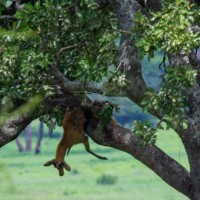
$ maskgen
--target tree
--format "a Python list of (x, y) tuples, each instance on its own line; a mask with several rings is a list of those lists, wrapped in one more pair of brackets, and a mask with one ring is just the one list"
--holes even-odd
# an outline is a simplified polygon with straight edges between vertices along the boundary
[[(200, 42), (199, 26), (200, 18), (198, 1), (174, 0), (161, 1), (157, 0), (81, 0), (55, 1), (51, 0), (39, 1), (30, 1), (4, 1), (0, 7), (1, 14), (0, 51), (0, 92), (1, 108), (0, 135), (0, 147), (15, 139), (24, 128), (33, 120), (42, 116), (49, 124), (52, 118), (59, 124), (61, 117), (66, 109), (71, 110), (90, 98), (86, 95), (91, 92), (110, 96), (125, 96), (159, 119), (157, 126), (153, 127), (148, 123), (136, 122), (134, 131), (121, 127), (108, 124), (100, 130), (95, 128), (93, 119), (89, 119), (86, 129), (87, 134), (98, 144), (112, 147), (128, 153), (143, 163), (170, 185), (193, 200), (200, 200), (200, 134), (200, 74), (199, 70), (200, 62), (197, 58), (195, 49), (199, 48)], [(160, 128), (173, 128), (179, 136), (186, 150), (190, 166), (190, 172), (156, 146), (155, 142), (156, 138), (155, 131)], [(163, 79), (159, 91), (155, 91), (146, 85), (142, 75), (141, 64), (141, 58), (146, 54), (150, 60), (154, 55), (154, 51), (164, 51), (163, 61), (160, 66), (163, 70)], [(169, 67), (165, 62), (168, 58)]]
[(25, 136), (26, 146), (26, 150), (27, 152), (31, 151), (32, 143), (32, 131), (31, 124), (29, 124), (25, 129)]
[(39, 127), (37, 141), (35, 149), (35, 154), (40, 154), (41, 152), (41, 143), (43, 135), (44, 129), (43, 131), (44, 127), (43, 122), (41, 122), (39, 123)]
[(23, 152), (24, 150), (24, 148), (21, 142), (19, 136), (16, 140), (16, 142), (18, 149), (19, 152)]
[[(31, 125), (29, 124), (25, 129), (25, 137), (26, 143), (25, 150), (28, 151), (26, 152), (31, 151), (31, 142), (32, 142), (31, 138), (32, 134)], [(16, 142), (18, 149), (19, 152), (24, 152), (24, 147), (19, 137), (17, 137), (16, 140)]]

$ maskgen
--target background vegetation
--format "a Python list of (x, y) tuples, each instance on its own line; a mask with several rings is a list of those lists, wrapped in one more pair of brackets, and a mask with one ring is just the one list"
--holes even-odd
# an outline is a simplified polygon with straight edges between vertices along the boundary
[[(107, 157), (109, 161), (101, 161), (86, 153), (82, 145), (74, 146), (66, 160), (70, 165), (73, 171), (60, 178), (53, 167), (47, 168), (43, 167), (43, 163), (52, 158), (55, 153), (56, 146), (58, 142), (58, 138), (53, 138), (49, 139), (45, 133), (45, 137), (42, 142), (42, 153), (39, 155), (34, 155), (34, 151), (27, 153), (28, 152), (18, 153), (15, 142), (10, 143), (1, 149), (0, 158), (0, 189), (1, 199), (12, 200), (36, 200), (41, 199), (45, 200), (50, 199), (54, 200), (58, 199), (62, 200), (66, 199), (73, 200), (77, 199), (84, 200), (114, 200), (130, 199), (143, 200), (176, 200), (178, 199), (185, 200), (188, 199), (165, 183), (155, 174), (129, 155), (111, 148), (99, 146), (91, 142), (92, 149), (99, 154)], [(187, 158), (182, 145), (176, 134), (172, 131), (166, 132), (162, 131), (158, 133), (158, 139), (157, 144), (171, 156), (188, 168)], [(38, 123), (36, 122), (32, 124), (34, 136), (37, 136)], [(62, 132), (62, 128), (57, 128), (54, 133), (55, 137)], [(35, 144), (37, 138), (33, 137), (33, 144)], [(20, 141), (24, 142), (23, 134)]]

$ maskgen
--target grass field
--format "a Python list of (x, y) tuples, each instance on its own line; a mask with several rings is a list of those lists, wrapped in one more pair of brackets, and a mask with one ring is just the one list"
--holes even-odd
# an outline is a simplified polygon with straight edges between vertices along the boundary
[[(92, 149), (97, 153), (106, 157), (110, 160), (106, 161), (99, 160), (85, 152), (82, 145), (73, 146), (69, 156), (65, 159), (72, 169), (70, 173), (66, 172), (64, 177), (59, 177), (57, 172), (53, 167), (43, 168), (43, 163), (53, 158), (55, 153), (56, 146), (59, 139), (52, 139), (44, 138), (42, 146), (42, 155), (34, 155), (33, 152), (29, 153), (18, 153), (17, 148), (14, 142), (0, 149), (0, 200), (58, 200), (105, 200), (186, 200), (187, 198), (169, 186), (150, 170), (129, 155), (114, 149), (99, 146), (91, 142)], [(158, 146), (160, 147), (183, 165), (188, 168), (187, 158), (179, 140), (172, 131), (168, 133), (158, 132), (159, 138), (157, 142)]]

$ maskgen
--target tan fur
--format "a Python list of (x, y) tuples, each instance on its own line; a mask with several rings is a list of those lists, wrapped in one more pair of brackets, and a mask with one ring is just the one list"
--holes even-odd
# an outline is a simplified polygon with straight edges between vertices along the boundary
[(69, 150), (72, 146), (76, 144), (83, 143), (86, 150), (88, 152), (100, 159), (108, 159), (106, 158), (98, 155), (91, 151), (88, 139), (84, 132), (84, 127), (86, 120), (84, 113), (84, 111), (79, 107), (74, 109), (71, 113), (65, 113), (63, 120), (63, 124), (62, 122), (64, 132), (60, 142), (59, 143), (57, 147), (55, 159), (51, 160), (44, 164), (46, 166), (54, 165), (59, 171), (60, 176), (64, 175), (64, 171), (63, 168), (64, 168), (69, 171), (70, 171), (70, 166), (66, 163), (65, 163), (64, 159), (67, 149), (69, 152)]

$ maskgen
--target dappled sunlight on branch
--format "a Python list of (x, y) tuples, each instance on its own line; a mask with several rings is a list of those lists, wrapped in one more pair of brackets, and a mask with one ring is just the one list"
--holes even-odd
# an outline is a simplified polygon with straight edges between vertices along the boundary
[(9, 100), (4, 104), (2, 104), (0, 108), (1, 108), (0, 113), (1, 117), (0, 118), (0, 127), (7, 119), (12, 118), (16, 118), (14, 117), (19, 116), (26, 113), (30, 113), (34, 111), (35, 111), (35, 109), (42, 101), (42, 97), (39, 95), (38, 95), (34, 97), (30, 99), (28, 99), (30, 100), (19, 107), (15, 108), (13, 108), (12, 102), (13, 101)]

